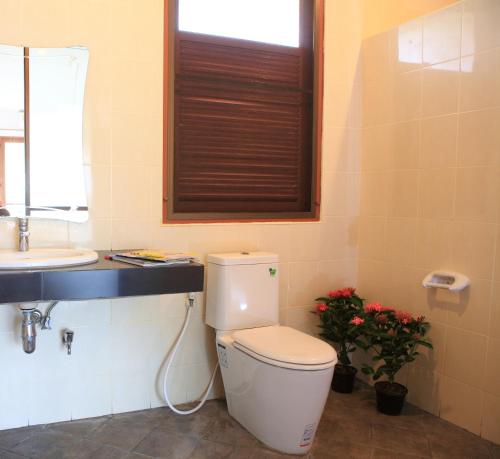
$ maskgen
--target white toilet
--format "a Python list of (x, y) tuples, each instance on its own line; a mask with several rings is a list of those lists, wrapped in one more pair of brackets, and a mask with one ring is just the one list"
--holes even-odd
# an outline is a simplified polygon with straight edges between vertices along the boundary
[(290, 454), (304, 454), (309, 451), (327, 398), (337, 357), (334, 349), (323, 341), (291, 328), (279, 325), (279, 272), (277, 255), (263, 252), (208, 254), (208, 271), (206, 323), (217, 330), (216, 342), (229, 413), (252, 434), (269, 447)]

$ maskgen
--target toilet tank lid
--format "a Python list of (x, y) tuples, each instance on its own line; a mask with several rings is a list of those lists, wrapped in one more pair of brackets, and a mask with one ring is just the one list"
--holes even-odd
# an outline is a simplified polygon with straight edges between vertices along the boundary
[(247, 265), (260, 264), (277, 263), (279, 259), (277, 254), (266, 252), (249, 252), (241, 251), (243, 252), (224, 253), (208, 254), (207, 259), (208, 263), (220, 265)]

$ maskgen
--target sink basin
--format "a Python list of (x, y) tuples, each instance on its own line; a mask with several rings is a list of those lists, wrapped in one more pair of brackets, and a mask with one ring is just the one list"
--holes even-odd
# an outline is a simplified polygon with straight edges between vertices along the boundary
[(93, 263), (98, 260), (98, 255), (95, 251), (84, 249), (60, 249), (43, 248), (39, 249), (31, 249), (27, 252), (23, 252), (11, 250), (0, 250), (0, 269), (6, 270), (25, 269), (35, 269), (73, 266)]

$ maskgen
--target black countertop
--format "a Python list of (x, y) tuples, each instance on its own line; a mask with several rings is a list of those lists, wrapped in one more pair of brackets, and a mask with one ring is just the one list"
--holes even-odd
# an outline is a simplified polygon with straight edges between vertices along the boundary
[(39, 302), (61, 300), (82, 300), (136, 296), (140, 296), (203, 291), (204, 277), (204, 268), (202, 264), (196, 263), (156, 267), (142, 267), (104, 258), (114, 252), (104, 251), (98, 251), (99, 260), (91, 264), (69, 267), (34, 270), (0, 270), (0, 303)]

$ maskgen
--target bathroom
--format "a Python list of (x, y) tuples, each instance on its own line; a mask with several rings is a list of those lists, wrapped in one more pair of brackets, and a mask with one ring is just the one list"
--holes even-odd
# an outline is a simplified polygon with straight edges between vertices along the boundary
[[(499, 0), (324, 0), (324, 52), (320, 178), (321, 200), (318, 218), (239, 222), (164, 223), (164, 80), (165, 0), (0, 0), (0, 44), (46, 48), (80, 45), (88, 49), (89, 61), (85, 89), (83, 123), (83, 161), (89, 213), (87, 222), (30, 219), (31, 247), (85, 247), (96, 251), (150, 248), (196, 253), (204, 264), (209, 253), (268, 251), (279, 255), (279, 323), (315, 336), (319, 331), (314, 299), (333, 289), (354, 286), (362, 297), (426, 316), (431, 325), (429, 336), (435, 349), (402, 370), (399, 381), (408, 387), (407, 402), (462, 430), (468, 441), (461, 442), (462, 454), (435, 452), (431, 439), (420, 452), (385, 436), (371, 426), (368, 433), (342, 432), (337, 443), (332, 429), (332, 453), (318, 451), (314, 457), (500, 457), (500, 427), (500, 63)], [(2, 433), (27, 426), (48, 429), (57, 422), (91, 419), (165, 407), (157, 375), (184, 322), (186, 297), (185, 293), (78, 301), (61, 301), (53, 311), (52, 330), (38, 330), (36, 351), (29, 355), (23, 352), (19, 327), (21, 318), (17, 304), (0, 304), (0, 457), (72, 457), (57, 455), (71, 450), (62, 435), (49, 437), (36, 452), (23, 454), (17, 443), (2, 443)], [(205, 293), (196, 293), (193, 315), (168, 382), (171, 399), (177, 405), (197, 400), (206, 388), (217, 361), (214, 330), (205, 324)], [(421, 280), (435, 269), (447, 269), (468, 275), (471, 285), (462, 293), (426, 290)], [(148, 433), (143, 425), (134, 427), (128, 441), (109, 446), (106, 457), (146, 457), (131, 452)], [(0, 220), (1, 249), (17, 248), (18, 228), (14, 219)], [(65, 328), (74, 331), (72, 354), (68, 356), (59, 333)], [(218, 375), (208, 399), (223, 399), (225, 390)], [(397, 426), (390, 417), (384, 429), (411, 435), (412, 425)], [(230, 457), (227, 451), (191, 457)], [(349, 449), (357, 436), (365, 448)], [(354, 363), (362, 363), (364, 355), (355, 355)]]

